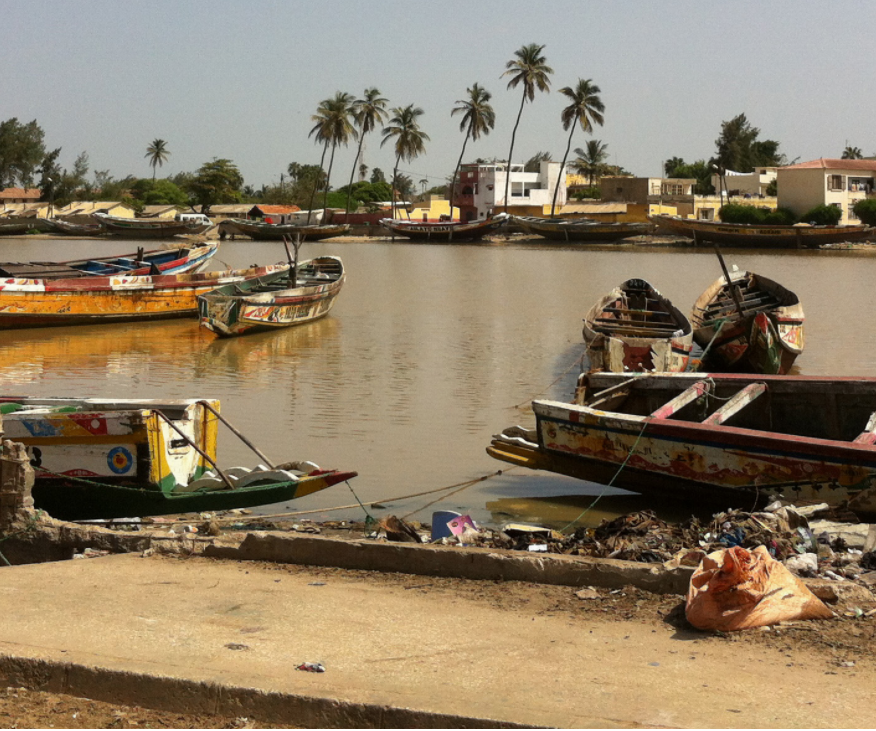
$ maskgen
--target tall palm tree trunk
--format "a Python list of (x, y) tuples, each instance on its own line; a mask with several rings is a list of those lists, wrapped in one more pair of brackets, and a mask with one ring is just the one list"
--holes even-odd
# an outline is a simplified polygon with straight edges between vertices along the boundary
[(400, 161), (401, 155), (397, 155), (395, 162), (393, 171), (392, 186), (392, 201), (391, 208), (392, 218), (395, 219), (396, 215), (396, 207), (395, 202), (397, 185), (398, 165)]
[[(468, 139), (470, 138), (471, 131), (469, 130), (466, 135), (462, 148), (454, 173), (451, 184), (449, 201), (450, 203), (450, 220), (453, 221), (453, 202), (455, 190), (455, 185), (464, 155)], [(462, 220), (461, 209), (460, 211), (460, 223)]]
[[(317, 174), (312, 191), (308, 209), (308, 214), (306, 223), (309, 225), (311, 220), (311, 216), (316, 193), (320, 180), (318, 172)], [(328, 147), (329, 141), (326, 140), (321, 157), (319, 168), (320, 172), (322, 172), (324, 160)]]
[(520, 107), (512, 134), (511, 146), (509, 152), (509, 156), (506, 173), (505, 195), (504, 206), (504, 213), (508, 212), (509, 191), (511, 172), (511, 164), (516, 134), (518, 128), (526, 98), (525, 89), (524, 91)]
[(349, 182), (346, 209), (347, 215), (349, 215), (352, 195), (352, 187), (359, 160), (361, 155), (361, 151), (364, 139), (364, 133), (362, 133), (359, 138), (359, 143), (357, 147), (357, 153), (353, 165)]
[(336, 147), (336, 143), (332, 143), (329, 167), (327, 173), (327, 177), (323, 203), (323, 222), (325, 222), (325, 213), (327, 206), (327, 198), (330, 187), (330, 179)]
[(556, 184), (553, 196), (550, 216), (552, 219), (555, 215), (555, 209), (558, 191), (562, 177), (564, 174), (565, 167), (569, 152), (571, 148), (572, 137), (578, 120), (574, 120), (570, 127), (570, 134), (567, 142), (567, 146), (563, 157)]

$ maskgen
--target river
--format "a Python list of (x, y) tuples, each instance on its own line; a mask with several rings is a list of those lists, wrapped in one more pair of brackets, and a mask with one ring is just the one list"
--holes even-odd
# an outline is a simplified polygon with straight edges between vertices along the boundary
[[(349, 488), (342, 484), (291, 503), (261, 507), (258, 512), (316, 511), (305, 516), (317, 520), (363, 518), (362, 508), (327, 511), (333, 507), (380, 499), (382, 507), (368, 509), (376, 517), (392, 514), (429, 522), (433, 509), (456, 510), (484, 523), (524, 520), (564, 527), (601, 496), (580, 522), (588, 524), (642, 507), (655, 507), (667, 518), (688, 517), (690, 504), (672, 505), (554, 474), (513, 469), (484, 453), (492, 435), (513, 424), (533, 425), (529, 402), (535, 397), (567, 400), (571, 395), (583, 348), (582, 317), (600, 295), (630, 277), (646, 278), (684, 312), (721, 271), (713, 250), (625, 245), (586, 247), (520, 242), (447, 246), (381, 241), (336, 240), (302, 245), (301, 258), (325, 254), (341, 256), (349, 275), (332, 314), (319, 322), (279, 332), (218, 341), (193, 319), (137, 324), (4, 331), (0, 337), (0, 394), (9, 395), (129, 398), (219, 398), (223, 414), (276, 462), (305, 459), (329, 467), (360, 472)], [(764, 274), (798, 293), (806, 311), (806, 348), (794, 367), (795, 374), (874, 375), (874, 298), (870, 251), (760, 252), (727, 250), (726, 263)], [(132, 252), (143, 241), (4, 238), (0, 240), (0, 261), (63, 260)], [(286, 259), (281, 242), (223, 242), (212, 269), (270, 263)], [(219, 439), (220, 466), (255, 465), (257, 458), (226, 431)], [(404, 497), (491, 476), (468, 487), (411, 498)]]

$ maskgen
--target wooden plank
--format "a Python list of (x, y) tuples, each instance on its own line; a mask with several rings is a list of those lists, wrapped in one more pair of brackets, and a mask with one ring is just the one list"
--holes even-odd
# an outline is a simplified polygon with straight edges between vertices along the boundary
[(710, 390), (710, 385), (707, 381), (703, 380), (697, 382), (676, 396), (671, 400), (656, 410), (651, 414), (651, 418), (662, 419), (668, 419), (687, 405), (704, 395)]
[(653, 378), (652, 374), (641, 374), (632, 377), (619, 383), (604, 389), (594, 394), (591, 398), (585, 405), (592, 407), (605, 401), (616, 393), (630, 387), (636, 381), (648, 378)]
[(734, 415), (750, 404), (767, 390), (766, 383), (752, 383), (747, 386), (737, 393), (728, 401), (702, 422), (705, 425), (711, 425), (715, 426), (723, 424)]

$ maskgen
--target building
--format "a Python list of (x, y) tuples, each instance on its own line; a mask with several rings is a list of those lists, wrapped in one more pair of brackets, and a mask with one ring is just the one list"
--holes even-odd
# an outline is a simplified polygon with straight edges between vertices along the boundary
[(26, 189), (14, 187), (8, 188), (0, 189), (0, 205), (9, 204), (30, 204), (34, 203), (40, 199), (41, 193), (40, 189), (34, 188), (28, 188)]
[[(266, 223), (283, 224), (297, 224), (306, 222), (308, 215), (308, 211), (303, 211), (296, 205), (282, 205), (260, 204), (251, 207), (248, 211), (247, 218), (252, 219), (263, 219)], [(311, 212), (311, 223), (319, 223), (322, 219), (322, 210)]]
[(721, 176), (717, 174), (712, 175), (712, 185), (715, 191), (720, 193), (725, 186), (730, 196), (751, 197), (767, 197), (769, 188), (777, 179), (777, 167), (760, 167), (749, 173), (741, 173), (727, 170), (722, 181)]
[(820, 159), (779, 168), (777, 177), (778, 185), (778, 201), (780, 206), (788, 208), (798, 216), (802, 216), (814, 207), (822, 204), (835, 206), (842, 211), (841, 224), (857, 224), (860, 220), (854, 215), (853, 206), (859, 201), (873, 196), (876, 173), (876, 159)]
[[(464, 222), (488, 218), (491, 214), (505, 211), (505, 189), (509, 166), (505, 163), (477, 164), (462, 165), (456, 185), (453, 204), (460, 210), (460, 220)], [(508, 213), (521, 216), (530, 215), (541, 216), (550, 215), (553, 196), (559, 178), (560, 182), (556, 203), (557, 211), (561, 210), (566, 201), (566, 191), (565, 176), (560, 176), (561, 163), (544, 161), (540, 165), (539, 173), (525, 172), (523, 164), (511, 164)]]
[(134, 218), (136, 214), (134, 208), (123, 202), (93, 201), (74, 201), (63, 207), (55, 207), (54, 212), (55, 217), (62, 218), (74, 222), (88, 222), (93, 213), (102, 213), (121, 218)]

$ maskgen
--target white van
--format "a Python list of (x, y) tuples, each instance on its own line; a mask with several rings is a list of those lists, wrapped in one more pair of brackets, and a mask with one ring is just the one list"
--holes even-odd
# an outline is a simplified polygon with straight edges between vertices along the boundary
[(207, 226), (212, 225), (211, 220), (205, 215), (201, 213), (179, 213), (175, 216), (175, 220), (183, 222), (207, 225)]

